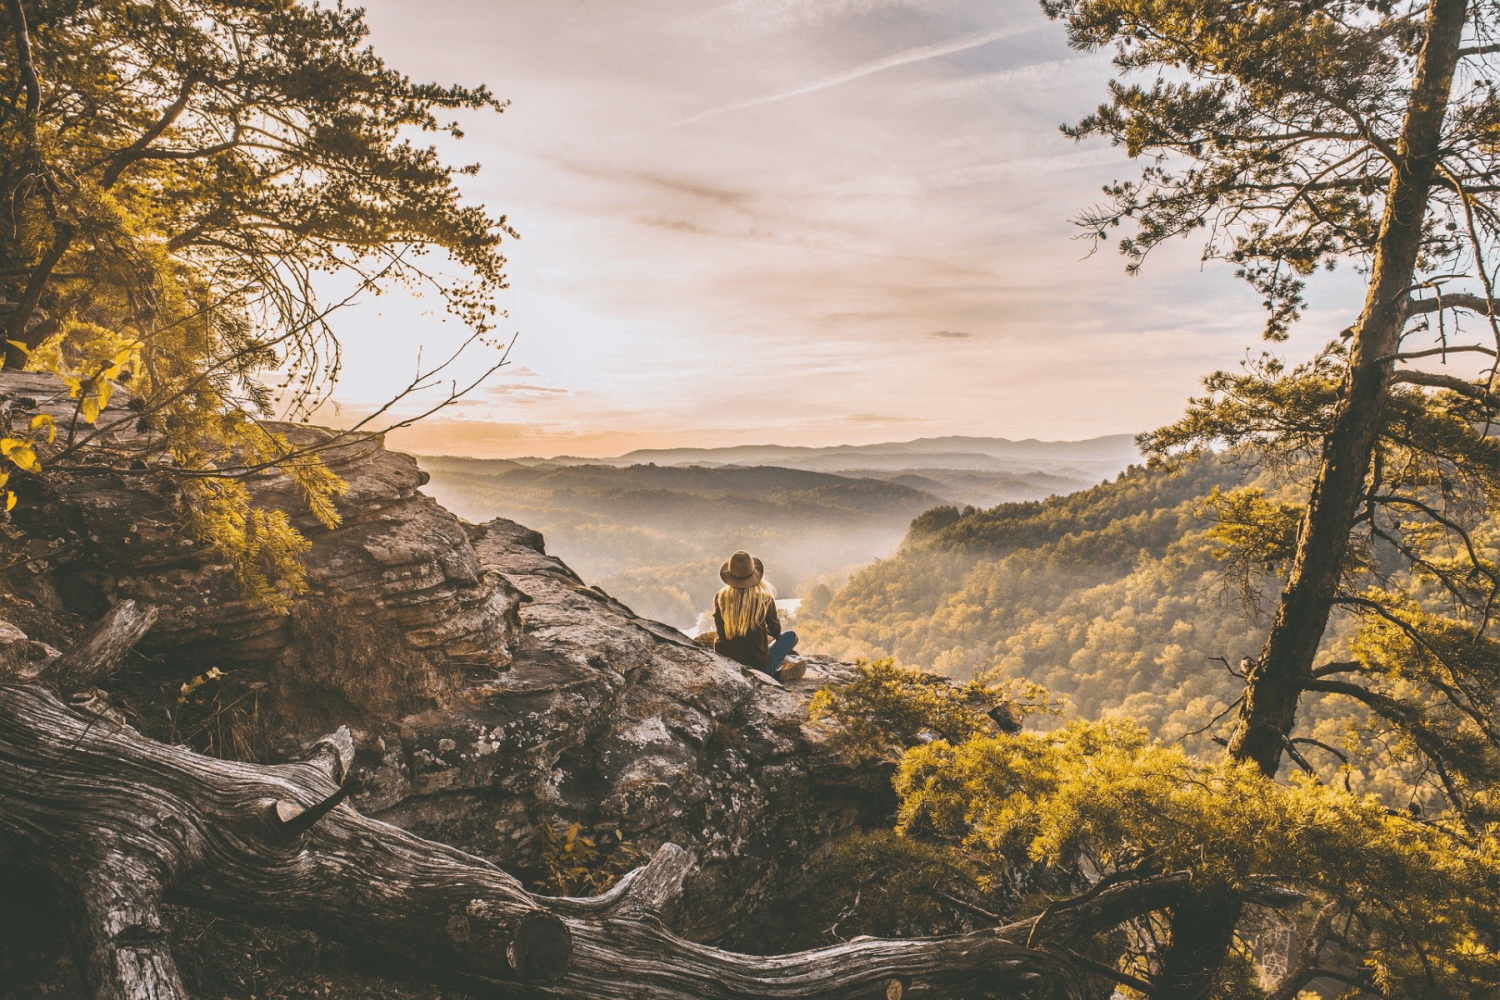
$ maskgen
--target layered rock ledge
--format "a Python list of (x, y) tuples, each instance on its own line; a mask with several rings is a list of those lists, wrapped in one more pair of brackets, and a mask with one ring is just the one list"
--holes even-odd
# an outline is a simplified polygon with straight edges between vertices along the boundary
[[(287, 477), (263, 474), (249, 480), (257, 503), (287, 511), (312, 542), (306, 560), (310, 589), (285, 617), (239, 601), (231, 573), (185, 532), (159, 475), (148, 469), (61, 471), (12, 480), (22, 497), (10, 524), (9, 614), (20, 623), (93, 619), (124, 598), (160, 609), (122, 708), (164, 736), (162, 713), (178, 723), (171, 697), (180, 683), (215, 666), (228, 671), (253, 703), (265, 746), (289, 756), (341, 723), (355, 730), (354, 802), (361, 811), (475, 853), (536, 881), (545, 877), (569, 829), (592, 844), (589, 860), (565, 860), (582, 872), (674, 842), (700, 859), (675, 922), (684, 936), (755, 948), (764, 900), (776, 894), (819, 844), (860, 826), (885, 822), (894, 804), (886, 769), (852, 766), (831, 753), (806, 723), (806, 702), (819, 686), (847, 675), (848, 666), (811, 657), (806, 678), (787, 686), (744, 670), (667, 626), (638, 616), (546, 553), (540, 534), (507, 520), (468, 525), (419, 492), (427, 478), (411, 457), (387, 451), (378, 436), (339, 437), (324, 429), (278, 424), (297, 445), (322, 445), (324, 459), (349, 485), (337, 502), (343, 523), (331, 531), (309, 516)], [(0, 392), (27, 396), (63, 422), (74, 406), (48, 376), (0, 373)], [(125, 452), (141, 443), (128, 399), (118, 395), (98, 421), (106, 443)]]

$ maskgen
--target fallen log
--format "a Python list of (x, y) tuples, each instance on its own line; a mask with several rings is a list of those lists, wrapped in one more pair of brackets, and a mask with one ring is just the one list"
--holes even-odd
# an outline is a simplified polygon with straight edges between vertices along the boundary
[(187, 996), (173, 964), (158, 910), (162, 902), (182, 903), (229, 915), (287, 922), (335, 939), (379, 948), (417, 965), (491, 984), (497, 996), (583, 1000), (753, 1000), (759, 998), (995, 997), (1076, 1000), (1088, 995), (1086, 973), (1063, 952), (1025, 946), (1028, 925), (939, 938), (858, 940), (776, 957), (739, 954), (683, 940), (662, 923), (693, 863), (690, 854), (670, 844), (608, 894), (590, 900), (534, 896), (501, 870), (478, 858), (363, 816), (341, 799), (349, 748), (347, 731), (321, 740), (307, 762), (266, 766), (219, 760), (147, 739), (117, 721), (76, 710), (38, 686), (0, 685), (0, 867), (21, 865), (47, 873), (73, 908), (75, 953), (81, 972), (98, 1000), (178, 1000)]
[(73, 939), (80, 972), (99, 1000), (176, 1000), (187, 997), (167, 948), (158, 906), (165, 900), (243, 916), (280, 920), (399, 954), (418, 962), (498, 981), (546, 984), (568, 968), (569, 928), (499, 869), (456, 850), (363, 817), (345, 804), (325, 762), (263, 766), (214, 759), (144, 738), (114, 720), (77, 712), (40, 687), (4, 686), (0, 688), (0, 862), (46, 872), (73, 907)]

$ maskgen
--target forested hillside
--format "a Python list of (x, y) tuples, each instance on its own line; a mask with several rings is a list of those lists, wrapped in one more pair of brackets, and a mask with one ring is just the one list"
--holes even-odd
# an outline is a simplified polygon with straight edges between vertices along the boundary
[(1115, 481), (1063, 497), (980, 510), (938, 507), (917, 517), (900, 552), (859, 572), (838, 593), (812, 593), (804, 603), (798, 627), (812, 649), (852, 658), (889, 656), (961, 679), (989, 676), (1030, 679), (1067, 698), (1078, 715), (1088, 718), (1118, 708), (1168, 736), (1198, 729), (1238, 694), (1240, 684), (1215, 657), (1235, 664), (1256, 650), (1265, 626), (1250, 622), (1230, 592), (1207, 532), (1213, 523), (1203, 514), (1204, 500), (1214, 487), (1228, 489), (1243, 484), (1254, 472), (1223, 458), (1209, 457), (1172, 474), (1133, 466)]

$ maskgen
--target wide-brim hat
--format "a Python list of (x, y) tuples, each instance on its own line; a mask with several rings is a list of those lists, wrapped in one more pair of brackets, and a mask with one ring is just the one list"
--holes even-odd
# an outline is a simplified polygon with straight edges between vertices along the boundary
[(744, 550), (738, 550), (722, 566), (720, 572), (721, 579), (732, 588), (739, 589), (753, 588), (761, 582), (764, 571), (762, 560), (754, 557)]

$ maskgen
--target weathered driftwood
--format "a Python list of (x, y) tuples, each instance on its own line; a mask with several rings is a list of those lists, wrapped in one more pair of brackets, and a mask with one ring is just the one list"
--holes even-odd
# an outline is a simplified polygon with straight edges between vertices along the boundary
[(414, 963), (493, 984), (497, 996), (605, 999), (647, 997), (668, 1000), (783, 998), (978, 997), (1078, 998), (1085, 994), (1079, 966), (1063, 952), (1025, 946), (1030, 924), (941, 938), (858, 941), (777, 957), (737, 954), (679, 939), (660, 920), (679, 896), (693, 859), (671, 844), (610, 893), (590, 900), (532, 896), (507, 874), (482, 860), (365, 817), (338, 799), (350, 744), (344, 731), (319, 742), (309, 762), (268, 766), (222, 761), (149, 740), (116, 722), (78, 712), (39, 687), (0, 685), (0, 865), (26, 865), (48, 873), (74, 905), (79, 966), (99, 1000), (174, 1000), (186, 996), (167, 946), (157, 907), (163, 899), (234, 915), (283, 921), (403, 956)]
[(862, 938), (831, 947), (775, 956), (747, 956), (685, 941), (668, 932), (659, 918), (675, 903), (694, 860), (689, 853), (671, 844), (663, 846), (645, 868), (635, 871), (605, 895), (587, 899), (537, 897), (540, 902), (566, 918), (573, 937), (573, 958), (568, 974), (544, 995), (574, 998), (632, 998), (640, 996), (672, 1000), (746, 1000), (750, 998), (1013, 997), (1076, 997), (1082, 993), (1072, 962), (1053, 952), (1027, 948), (1013, 939), (1027, 932), (1021, 927), (936, 938), (892, 939)]

